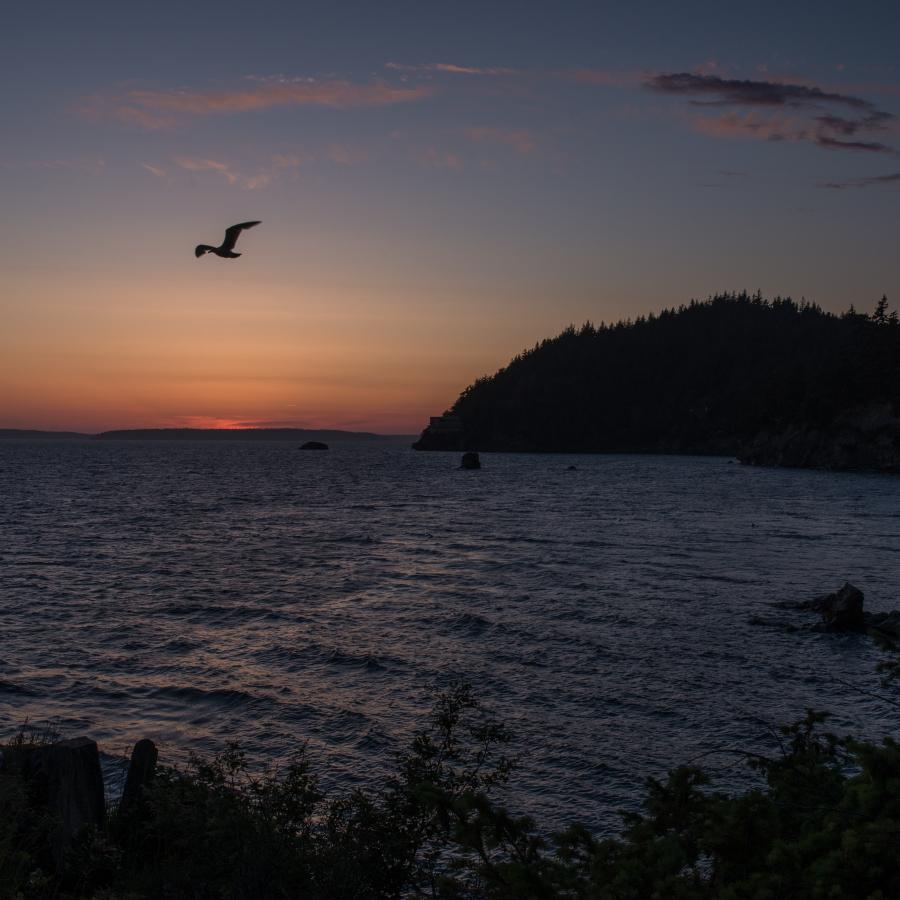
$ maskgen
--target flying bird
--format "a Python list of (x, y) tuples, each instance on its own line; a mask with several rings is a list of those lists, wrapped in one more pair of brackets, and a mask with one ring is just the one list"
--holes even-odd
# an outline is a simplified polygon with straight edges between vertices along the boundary
[(225, 232), (225, 238), (221, 245), (217, 247), (203, 244), (197, 245), (195, 249), (195, 257), (199, 257), (207, 253), (212, 253), (220, 257), (232, 259), (240, 257), (242, 254), (233, 252), (237, 240), (240, 234), (243, 230), (248, 229), (260, 224), (260, 221), (251, 221), (230, 226)]

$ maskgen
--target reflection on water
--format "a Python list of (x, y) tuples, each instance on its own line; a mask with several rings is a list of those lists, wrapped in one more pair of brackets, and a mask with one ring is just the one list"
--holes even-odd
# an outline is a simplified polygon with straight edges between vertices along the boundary
[[(366, 783), (384, 771), (428, 709), (427, 689), (463, 676), (514, 730), (522, 760), (509, 801), (553, 826), (578, 818), (597, 828), (616, 823), (615, 809), (632, 804), (644, 778), (719, 745), (767, 746), (766, 724), (794, 719), (808, 706), (833, 710), (835, 729), (875, 735), (898, 725), (898, 713), (834, 679), (875, 688), (878, 653), (864, 637), (795, 633), (748, 624), (752, 615), (775, 616), (773, 603), (835, 589), (848, 578), (865, 591), (870, 609), (900, 607), (900, 478), (750, 469), (717, 458), (483, 455), (481, 471), (461, 471), (457, 454), (419, 454), (396, 446), (336, 445), (327, 453), (300, 453), (290, 444), (0, 442), (0, 730), (7, 733), (24, 720), (57, 717), (66, 734), (87, 732), (112, 753), (147, 735), (160, 743), (168, 761), (236, 739), (259, 761), (278, 760), (302, 740), (332, 783)], [(729, 768), (721, 776), (732, 785), (741, 775)]]

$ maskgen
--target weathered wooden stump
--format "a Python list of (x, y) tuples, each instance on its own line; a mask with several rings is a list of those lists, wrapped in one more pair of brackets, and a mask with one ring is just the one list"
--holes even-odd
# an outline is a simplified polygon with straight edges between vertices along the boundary
[(120, 816), (127, 817), (133, 816), (140, 808), (145, 787), (151, 782), (155, 774), (158, 757), (158, 750), (154, 742), (148, 739), (142, 739), (135, 744), (131, 757), (124, 788), (119, 807)]
[(50, 850), (56, 867), (62, 867), (66, 853), (76, 836), (86, 827), (103, 828), (106, 815), (103, 782), (97, 743), (86, 737), (80, 737), (30, 749), (24, 756), (24, 773), (36, 790), (37, 797), (46, 807), (55, 821), (51, 839)]

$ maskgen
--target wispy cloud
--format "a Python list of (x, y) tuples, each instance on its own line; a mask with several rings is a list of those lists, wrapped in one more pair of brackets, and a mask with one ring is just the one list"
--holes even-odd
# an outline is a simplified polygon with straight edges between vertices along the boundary
[(712, 74), (682, 72), (650, 76), (643, 84), (658, 93), (688, 98), (692, 108), (732, 108), (723, 114), (690, 116), (691, 125), (699, 132), (714, 137), (747, 137), (772, 141), (804, 141), (831, 150), (900, 155), (895, 148), (880, 141), (860, 139), (871, 135), (885, 132), (895, 121), (895, 117), (859, 96), (821, 88), (798, 80), (784, 81), (763, 81), (725, 78)]
[(868, 141), (854, 141), (842, 140), (826, 134), (817, 134), (814, 142), (823, 149), (856, 151), (861, 152), (883, 154), (900, 157), (900, 152), (893, 147), (884, 143)]
[(457, 75), (484, 76), (495, 76), (515, 74), (517, 70), (504, 67), (481, 67), (467, 66), (450, 63), (439, 63), (412, 65), (393, 62), (385, 63), (385, 68), (403, 72), (428, 73), (439, 73)]
[(182, 117), (194, 117), (248, 112), (282, 106), (321, 106), (341, 109), (355, 107), (375, 107), (422, 100), (434, 90), (427, 86), (397, 86), (383, 82), (357, 83), (341, 80), (286, 80), (281, 78), (240, 89), (213, 91), (170, 90), (166, 91), (132, 90), (117, 96), (95, 95), (84, 100), (75, 109), (90, 118), (107, 118), (146, 129), (157, 129), (172, 126)]
[(176, 157), (173, 162), (183, 170), (193, 173), (211, 173), (222, 177), (230, 185), (247, 190), (257, 190), (267, 187), (277, 179), (280, 171), (296, 167), (293, 160), (289, 160), (284, 157), (275, 157), (269, 164), (258, 166), (250, 173), (243, 172), (231, 164), (222, 161), (206, 158)]
[(537, 148), (537, 142), (533, 134), (526, 130), (505, 130), (494, 127), (480, 126), (467, 129), (466, 136), (470, 141), (481, 143), (486, 142), (503, 144), (513, 148), (519, 153), (526, 155), (534, 152)]
[(805, 140), (809, 132), (804, 120), (786, 115), (766, 116), (752, 111), (742, 112), (731, 111), (717, 116), (695, 116), (691, 118), (691, 125), (699, 132), (710, 137), (723, 138), (755, 138), (763, 140)]
[(821, 187), (833, 189), (862, 188), (891, 185), (896, 185), (900, 186), (900, 172), (888, 174), (851, 179), (840, 181), (823, 183)]
[(240, 176), (226, 163), (212, 159), (200, 158), (176, 157), (174, 161), (178, 166), (187, 171), (192, 172), (212, 172), (221, 176), (230, 184), (235, 184), (240, 180)]
[[(171, 161), (177, 169), (194, 174), (208, 173), (222, 178), (231, 186), (247, 190), (263, 189), (285, 178), (296, 178), (300, 169), (315, 164), (332, 164), (342, 166), (361, 165), (370, 159), (371, 153), (367, 147), (348, 144), (330, 144), (314, 150), (302, 149), (292, 152), (275, 154), (268, 158), (240, 165), (219, 158), (186, 156), (174, 156)], [(168, 171), (160, 166), (142, 163), (142, 167), (155, 176), (162, 178), (167, 177)]]
[(705, 105), (730, 105), (818, 107), (825, 103), (837, 104), (851, 108), (865, 110), (873, 109), (873, 105), (866, 100), (850, 95), (824, 91), (817, 87), (785, 82), (725, 79), (715, 75), (683, 72), (651, 76), (645, 82), (647, 87), (658, 92), (691, 97), (693, 103)]

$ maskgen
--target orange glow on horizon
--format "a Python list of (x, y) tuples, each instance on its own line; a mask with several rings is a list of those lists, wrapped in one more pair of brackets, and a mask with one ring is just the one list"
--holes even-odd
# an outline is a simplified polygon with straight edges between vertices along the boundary
[[(532, 338), (530, 330), (498, 349), (496, 337), (470, 325), (476, 318), (463, 302), (435, 304), (424, 312), (417, 297), (403, 297), (383, 291), (319, 290), (300, 296), (289, 286), (225, 280), (223, 267), (199, 274), (195, 271), (172, 282), (121, 288), (116, 284), (42, 277), (39, 290), (15, 286), (6, 328), (0, 336), (0, 427), (93, 432), (135, 428), (305, 428), (416, 434), (426, 425), (430, 416), (442, 413), (474, 378), (497, 369)], [(491, 319), (483, 310), (478, 321), (480, 326)]]

